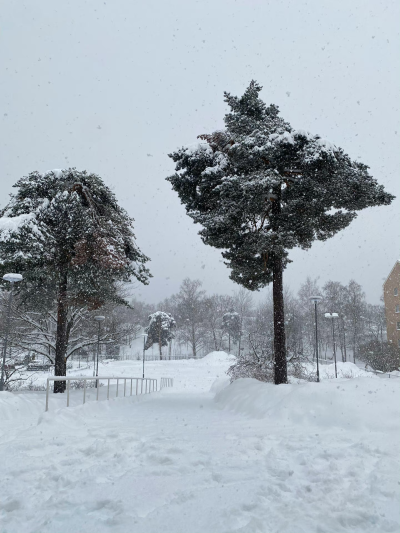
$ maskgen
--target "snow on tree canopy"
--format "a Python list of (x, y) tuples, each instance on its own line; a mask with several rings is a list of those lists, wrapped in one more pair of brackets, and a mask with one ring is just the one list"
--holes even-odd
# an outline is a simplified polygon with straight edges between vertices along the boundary
[(285, 267), (288, 261), (288, 250), (297, 247), (308, 249), (314, 240), (325, 240), (349, 225), (356, 216), (356, 211), (370, 206), (390, 204), (394, 197), (386, 192), (369, 173), (366, 164), (352, 160), (342, 149), (314, 134), (301, 130), (295, 130), (279, 116), (279, 108), (274, 105), (266, 106), (259, 97), (260, 87), (256, 82), (252, 82), (241, 99), (225, 92), (225, 99), (231, 110), (225, 117), (226, 130), (200, 135), (201, 143), (180, 149), (169, 155), (176, 162), (176, 173), (168, 178), (194, 222), (203, 226), (199, 233), (205, 243), (223, 250), (222, 254), (231, 270), (231, 278), (248, 289), (257, 290), (272, 280), (272, 257), (280, 256)]
[(234, 311), (229, 312), (224, 314), (222, 318), (223, 318), (223, 328), (224, 332), (228, 333), (233, 342), (236, 343), (239, 341), (241, 334), (241, 319), (240, 314)]
[(148, 336), (147, 337), (145, 345), (145, 350), (149, 349), (154, 343), (158, 343), (159, 346), (160, 356), (162, 355), (162, 346), (167, 346), (170, 341), (174, 338), (174, 330), (176, 326), (175, 320), (170, 313), (158, 311), (149, 315), (149, 323), (145, 330)]
[[(93, 273), (114, 273), (123, 281), (129, 281), (131, 275), (144, 283), (148, 282), (149, 273), (144, 263), (149, 259), (142, 254), (136, 245), (132, 227), (132, 220), (118, 204), (115, 197), (98, 176), (73, 169), (49, 171), (43, 174), (34, 172), (19, 180), (15, 186), (19, 192), (12, 195), (9, 203), (0, 213), (0, 257), (2, 264), (17, 271), (29, 271), (39, 265), (43, 268), (64, 264), (69, 265), (72, 277), (77, 277), (90, 267)], [(89, 281), (86, 271), (85, 282)]]

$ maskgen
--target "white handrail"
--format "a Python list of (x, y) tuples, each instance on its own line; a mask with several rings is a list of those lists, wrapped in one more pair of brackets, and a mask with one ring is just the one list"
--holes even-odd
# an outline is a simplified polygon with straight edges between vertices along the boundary
[[(126, 396), (126, 381), (131, 380), (130, 392), (130, 396), (132, 396), (133, 386), (133, 380), (136, 380), (135, 395), (138, 395), (138, 382), (141, 381), (140, 394), (143, 394), (143, 382), (145, 382), (145, 394), (158, 391), (157, 383), (157, 379), (151, 378), (145, 378), (118, 376), (76, 377), (56, 376), (58, 377), (51, 377), (47, 378), (46, 399), (46, 406), (45, 411), (48, 411), (49, 399), (50, 381), (66, 381), (67, 385), (66, 389), (67, 393), (67, 407), (69, 407), (70, 393), (70, 381), (84, 381), (83, 396), (83, 405), (86, 401), (86, 382), (90, 380), (97, 382), (96, 400), (98, 401), (99, 397), (99, 385), (100, 380), (107, 380), (107, 401), (109, 398), (110, 384), (110, 380), (117, 380), (116, 398), (118, 397), (119, 387), (119, 380), (124, 380), (124, 396)], [(170, 378), (161, 378), (164, 379), (172, 379)], [(173, 386), (171, 385), (163, 385), (166, 386)]]
[(173, 387), (173, 378), (169, 378), (161, 377), (160, 382), (160, 390), (167, 387)]

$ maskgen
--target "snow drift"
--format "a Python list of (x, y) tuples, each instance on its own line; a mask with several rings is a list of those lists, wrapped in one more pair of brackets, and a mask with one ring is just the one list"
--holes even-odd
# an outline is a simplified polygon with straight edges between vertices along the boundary
[(400, 380), (396, 379), (388, 380), (372, 379), (367, 376), (353, 379), (328, 380), (317, 383), (290, 384), (277, 386), (252, 379), (238, 379), (215, 394), (215, 400), (219, 407), (253, 418), (265, 418), (269, 424), (276, 426), (288, 426), (311, 425), (326, 428), (339, 427), (349, 430), (383, 431), (387, 433), (397, 431), (397, 421), (400, 417), (400, 404), (399, 400)]

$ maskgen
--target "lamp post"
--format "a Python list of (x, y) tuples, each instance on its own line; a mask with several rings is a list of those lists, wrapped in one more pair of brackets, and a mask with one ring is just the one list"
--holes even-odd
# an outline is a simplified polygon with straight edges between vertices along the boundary
[(8, 305), (7, 315), (7, 319), (5, 333), (3, 352), (2, 366), (0, 384), (0, 391), (4, 391), (4, 378), (6, 358), (7, 346), (9, 330), (11, 309), (13, 294), (13, 289), (14, 283), (21, 281), (23, 278), (21, 274), (12, 273), (8, 273), (3, 276), (3, 280), (7, 281), (11, 283), (11, 287)]
[(325, 318), (332, 319), (332, 328), (333, 346), (333, 350), (335, 365), (335, 376), (337, 379), (337, 363), (336, 350), (335, 335), (334, 320), (339, 317), (338, 313), (325, 313)]
[[(100, 352), (100, 332), (101, 322), (105, 321), (105, 316), (98, 316), (94, 317), (94, 320), (98, 322), (98, 329), (97, 350), (97, 358), (96, 365), (94, 365), (94, 373), (95, 377), (98, 377), (99, 354)], [(97, 389), (98, 385), (98, 380), (96, 380), (95, 382), (95, 386)]]
[(145, 346), (146, 338), (149, 336), (146, 334), (142, 334), (143, 338), (143, 358), (142, 377), (144, 380), (145, 372)]
[(322, 300), (322, 296), (312, 296), (308, 299), (314, 303), (315, 315), (315, 329), (316, 349), (317, 373), (317, 382), (320, 382), (319, 369), (319, 364), (318, 343), (318, 329), (317, 310), (317, 306), (318, 302)]

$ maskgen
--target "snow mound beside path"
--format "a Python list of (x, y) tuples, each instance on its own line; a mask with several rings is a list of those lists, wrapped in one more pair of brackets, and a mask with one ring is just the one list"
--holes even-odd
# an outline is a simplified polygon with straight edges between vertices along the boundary
[[(349, 362), (337, 362), (337, 368), (338, 378), (348, 378), (365, 377), (369, 377), (376, 378), (376, 376), (370, 372), (363, 370), (353, 363)], [(329, 365), (320, 365), (320, 379), (326, 379), (335, 378), (335, 367), (334, 363)]]
[(272, 384), (260, 382), (254, 379), (238, 379), (218, 392), (214, 398), (220, 408), (234, 411), (252, 418), (262, 418), (272, 425), (292, 427), (301, 425), (317, 426), (321, 428), (338, 427), (348, 430), (360, 431), (364, 430), (376, 432), (385, 431), (387, 435), (399, 431), (400, 409), (400, 380), (361, 378), (328, 380), (317, 383), (290, 384), (277, 386)]
[(18, 418), (30, 418), (33, 416), (38, 416), (44, 411), (44, 396), (39, 394), (32, 393), (26, 394), (19, 394), (3, 391), (0, 394), (0, 419), (2, 422), (7, 421), (14, 421)]
[(235, 355), (230, 355), (223, 351), (213, 351), (204, 357), (200, 359), (196, 360), (197, 365), (202, 366), (218, 366), (226, 364), (230, 366), (234, 363), (235, 359)]

